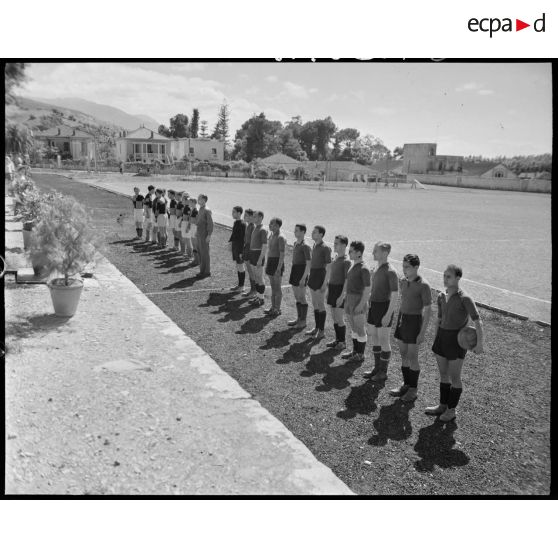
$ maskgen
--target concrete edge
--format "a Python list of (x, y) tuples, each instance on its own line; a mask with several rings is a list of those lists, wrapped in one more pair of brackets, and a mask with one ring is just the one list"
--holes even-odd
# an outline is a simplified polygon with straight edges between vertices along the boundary
[(118, 285), (128, 295), (132, 296), (146, 312), (149, 320), (155, 321), (162, 334), (171, 338), (168, 343), (174, 343), (178, 351), (188, 353), (191, 357), (191, 366), (197, 374), (204, 376), (210, 389), (218, 393), (220, 397), (231, 399), (241, 399), (250, 406), (248, 412), (258, 430), (280, 441), (281, 444), (289, 447), (300, 466), (291, 471), (290, 480), (307, 494), (326, 495), (355, 495), (348, 486), (335, 475), (331, 469), (317, 459), (307, 447), (281, 422), (247, 392), (227, 373), (195, 342), (156, 305), (107, 259), (103, 257), (99, 260), (100, 272), (94, 275), (100, 281), (109, 281)]
[[(475, 301), (475, 304), (480, 307), (505, 316), (514, 318), (523, 321), (532, 321), (532, 322), (542, 326), (551, 328), (551, 324), (543, 321), (533, 320), (526, 316), (509, 311), (493, 306), (481, 302)], [(126, 195), (97, 185), (87, 184), (89, 186), (126, 198)], [(232, 230), (232, 227), (215, 221), (216, 224), (227, 230)], [(432, 288), (432, 290), (437, 295), (442, 291)], [(292, 247), (292, 244), (287, 243), (287, 245)], [(61, 176), (65, 176), (59, 173)]]

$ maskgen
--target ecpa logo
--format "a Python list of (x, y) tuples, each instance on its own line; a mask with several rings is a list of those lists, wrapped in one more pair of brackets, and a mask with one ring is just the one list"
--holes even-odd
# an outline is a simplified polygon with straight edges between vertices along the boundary
[[(476, 18), (471, 18), (468, 22), (468, 29), (472, 32), (488, 32), (491, 39), (495, 32), (507, 32), (520, 31), (532, 25), (519, 19), (515, 18), (515, 30), (513, 26), (512, 18), (484, 18), (480, 19)], [(545, 13), (543, 13), (541, 17), (535, 20), (532, 26), (535, 32), (545, 32)]]

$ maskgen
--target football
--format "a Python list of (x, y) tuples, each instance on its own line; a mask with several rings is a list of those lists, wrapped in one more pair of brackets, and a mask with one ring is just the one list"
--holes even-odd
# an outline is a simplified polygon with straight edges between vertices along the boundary
[(470, 326), (466, 326), (459, 331), (457, 340), (461, 348), (467, 350), (471, 350), (476, 347), (477, 342), (477, 338), (476, 329)]

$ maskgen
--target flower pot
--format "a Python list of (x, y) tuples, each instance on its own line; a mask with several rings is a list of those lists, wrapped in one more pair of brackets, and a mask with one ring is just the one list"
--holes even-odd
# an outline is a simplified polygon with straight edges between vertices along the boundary
[(66, 286), (63, 278), (56, 278), (47, 282), (50, 292), (56, 316), (70, 317), (75, 314), (83, 288), (83, 282), (79, 279), (70, 279), (70, 284)]
[(25, 223), (24, 221), (22, 228), (23, 240), (24, 250), (28, 250), (30, 246), (30, 243), (32, 231), (34, 225), (34, 221), (26, 221)]

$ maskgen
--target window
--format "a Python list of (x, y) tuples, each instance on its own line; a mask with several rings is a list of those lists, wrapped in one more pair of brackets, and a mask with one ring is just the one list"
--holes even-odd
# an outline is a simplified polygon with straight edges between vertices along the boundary
[(192, 147), (189, 148), (189, 153), (190, 155), (194, 155), (194, 148)]
[(151, 144), (147, 144), (147, 153), (153, 153), (153, 145)]
[(212, 148), (212, 155), (217, 156), (217, 150), (216, 148)]
[(70, 150), (70, 143), (68, 142), (64, 142), (63, 145), (63, 151), (65, 152), (69, 152)]
[(165, 153), (165, 146), (163, 143), (161, 146), (161, 151), (160, 151), (163, 156)]
[(504, 175), (503, 171), (499, 170), (494, 173), (494, 177), (499, 178), (503, 178), (504, 176)]

